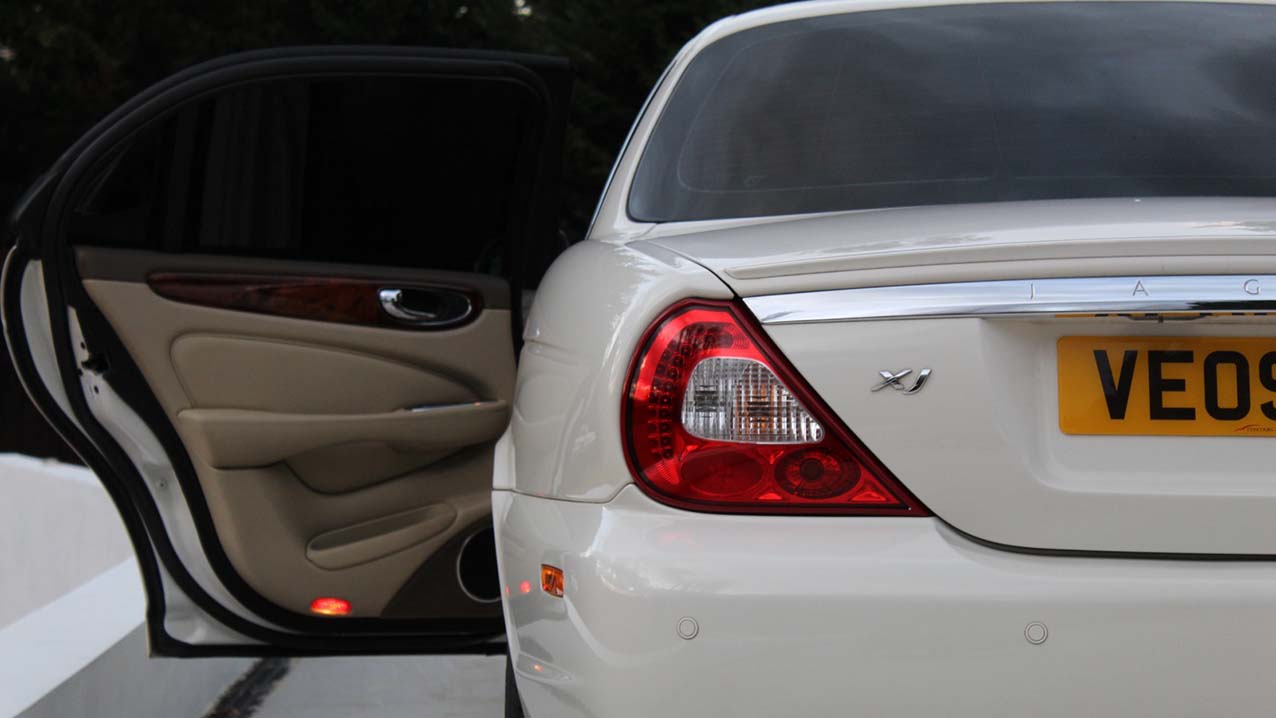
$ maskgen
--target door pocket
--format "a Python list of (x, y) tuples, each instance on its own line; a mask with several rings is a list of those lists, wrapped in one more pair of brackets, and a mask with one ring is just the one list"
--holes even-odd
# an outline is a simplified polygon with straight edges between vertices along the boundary
[(457, 511), (448, 504), (438, 503), (401, 513), (375, 519), (320, 534), (309, 541), (306, 548), (306, 557), (315, 565), (328, 570), (345, 569), (381, 558), (426, 541), (445, 532), (456, 521)]

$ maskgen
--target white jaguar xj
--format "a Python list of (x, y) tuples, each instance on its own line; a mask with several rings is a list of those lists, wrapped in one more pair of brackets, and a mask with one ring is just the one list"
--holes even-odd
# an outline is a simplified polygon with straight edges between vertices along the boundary
[(570, 77), (565, 61), (526, 55), (370, 47), (297, 48), (237, 55), (187, 70), (142, 93), (89, 131), (28, 193), (11, 220), (18, 239), (2, 274), (5, 338), (30, 396), (106, 485), (129, 529), (149, 598), (149, 644), (157, 656), (508, 652), (509, 716), (1257, 715), (1271, 709), (1276, 647), (1276, 7), (1264, 2), (921, 2), (854, 0), (788, 5), (726, 19), (693, 38), (657, 84), (621, 152), (587, 238), (567, 248), (555, 241), (553, 199)]

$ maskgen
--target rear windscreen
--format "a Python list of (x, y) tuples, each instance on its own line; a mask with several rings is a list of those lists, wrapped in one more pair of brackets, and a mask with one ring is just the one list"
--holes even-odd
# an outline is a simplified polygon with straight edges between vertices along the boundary
[(641, 158), (629, 202), (630, 215), (640, 221), (675, 221), (938, 204), (1091, 197), (1192, 196), (1276, 196), (1276, 8), (1230, 4), (1086, 2), (972, 5), (863, 12), (777, 23), (730, 35), (701, 51), (680, 79)]

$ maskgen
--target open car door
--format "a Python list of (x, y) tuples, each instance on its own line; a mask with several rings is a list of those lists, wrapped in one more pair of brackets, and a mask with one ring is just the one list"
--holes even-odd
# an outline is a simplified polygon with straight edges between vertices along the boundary
[(532, 56), (403, 48), (327, 47), (254, 52), (225, 58), (179, 73), (136, 97), (89, 132), (29, 191), (12, 216), (17, 238), (3, 272), (4, 334), (23, 383), (41, 411), (106, 485), (130, 532), (149, 599), (147, 620), (152, 652), (163, 655), (503, 652), (503, 625), (490, 512), (494, 447), (509, 422), (523, 297), (555, 254), (555, 185), (570, 78), (565, 60)]

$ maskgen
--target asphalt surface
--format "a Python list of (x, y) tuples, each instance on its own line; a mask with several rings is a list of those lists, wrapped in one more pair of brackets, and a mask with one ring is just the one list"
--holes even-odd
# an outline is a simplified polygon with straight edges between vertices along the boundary
[(460, 718), (501, 716), (503, 711), (504, 657), (375, 657), (291, 659), (264, 659), (228, 690), (207, 714), (208, 718), (357, 718)]

